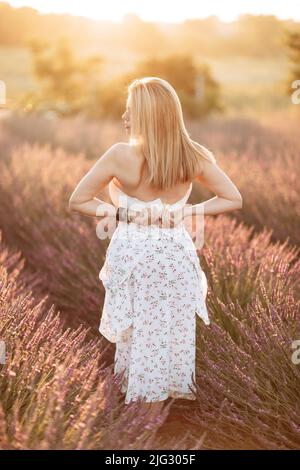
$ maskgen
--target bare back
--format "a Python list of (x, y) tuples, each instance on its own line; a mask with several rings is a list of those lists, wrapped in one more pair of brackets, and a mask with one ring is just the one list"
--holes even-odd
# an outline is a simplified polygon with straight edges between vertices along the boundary
[(191, 185), (191, 181), (179, 184), (171, 188), (163, 190), (158, 190), (149, 184), (149, 172), (147, 162), (143, 156), (138, 153), (136, 147), (128, 144), (124, 144), (124, 167), (119, 169), (118, 177), (114, 177), (109, 184), (109, 192), (112, 202), (117, 206), (119, 189), (127, 195), (145, 202), (150, 202), (158, 198), (160, 198), (163, 203), (169, 204), (173, 204), (185, 196)]

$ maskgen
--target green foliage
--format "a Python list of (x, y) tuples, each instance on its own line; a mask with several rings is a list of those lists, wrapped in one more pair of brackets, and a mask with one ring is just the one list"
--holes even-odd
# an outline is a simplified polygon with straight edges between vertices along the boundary
[(51, 110), (62, 116), (72, 115), (82, 111), (86, 108), (92, 87), (96, 81), (95, 77), (101, 70), (103, 64), (103, 60), (100, 56), (95, 56), (85, 59), (77, 59), (68, 41), (65, 37), (61, 37), (53, 46), (49, 41), (34, 39), (30, 40), (29, 44), (33, 57), (33, 62), (34, 72), (40, 86), (38, 92), (31, 92), (22, 97), (21, 104), (29, 111), (33, 109)]
[(121, 53), (121, 56), (128, 51), (135, 54), (155, 54), (159, 51), (165, 53), (183, 52), (201, 56), (218, 58), (243, 56), (250, 57), (282, 57), (284, 53), (280, 43), (284, 28), (294, 29), (300, 24), (290, 20), (281, 20), (274, 15), (240, 15), (238, 20), (227, 23), (220, 21), (218, 17), (212, 15), (206, 18), (198, 18), (188, 19), (176, 24), (171, 24), (148, 22), (142, 20), (136, 15), (131, 13), (124, 15), (122, 23), (102, 22), (95, 22), (91, 19), (69, 15), (49, 14), (40, 14), (37, 10), (30, 8), (14, 8), (7, 4), (0, 2), (0, 45), (22, 46), (29, 37), (50, 38), (54, 41), (62, 34), (66, 35), (76, 48), (87, 47), (97, 45), (102, 52), (109, 55)]
[(140, 76), (157, 76), (165, 79), (173, 85), (181, 100), (184, 113), (189, 117), (200, 118), (213, 111), (222, 111), (223, 107), (220, 97), (220, 89), (219, 85), (212, 76), (209, 66), (205, 64), (197, 64), (189, 54), (174, 54), (158, 59), (153, 57), (139, 61), (132, 72), (116, 77), (107, 82), (100, 81), (101, 75), (102, 58), (96, 56), (82, 60), (75, 58), (71, 47), (66, 38), (62, 37), (51, 49), (49, 42), (41, 40), (31, 40), (29, 44), (33, 55), (34, 72), (40, 85), (39, 91), (26, 93), (20, 103), (27, 111), (36, 110), (51, 110), (62, 116), (68, 116), (81, 113), (91, 118), (120, 118), (123, 112), (127, 93), (127, 87), (132, 80)]
[(156, 75), (169, 81), (176, 90), (182, 100), (183, 110), (188, 116), (196, 118), (201, 117), (211, 111), (216, 110), (221, 111), (222, 107), (220, 99), (220, 88), (217, 82), (212, 76), (209, 66), (205, 64), (201, 64), (196, 62), (190, 54), (174, 54), (162, 59), (153, 58), (142, 62), (137, 68), (136, 75)]
[(191, 56), (187, 54), (174, 54), (161, 58), (156, 58), (152, 57), (139, 62), (131, 73), (119, 77), (101, 89), (101, 115), (108, 116), (119, 117), (124, 110), (124, 104), (126, 97), (128, 84), (134, 79), (138, 77), (149, 76), (155, 76), (167, 80), (175, 89), (178, 94), (185, 115), (192, 118), (201, 118), (213, 111), (224, 111), (224, 106), (221, 100), (220, 86), (213, 77), (208, 65), (195, 62)]

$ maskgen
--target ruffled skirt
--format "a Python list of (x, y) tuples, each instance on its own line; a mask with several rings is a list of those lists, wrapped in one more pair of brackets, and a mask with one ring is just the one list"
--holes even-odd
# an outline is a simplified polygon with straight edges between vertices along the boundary
[(210, 324), (206, 305), (207, 285), (206, 276), (201, 268), (194, 244), (188, 232), (184, 228), (166, 229), (155, 227), (138, 227), (134, 224), (129, 225), (120, 223), (114, 233), (107, 251), (105, 262), (99, 274), (105, 288), (105, 297), (99, 332), (110, 341), (116, 343), (114, 372), (122, 375), (121, 392), (125, 394), (125, 404), (143, 397), (147, 402), (164, 400), (169, 397), (195, 399), (194, 381), (195, 377), (196, 313), (206, 325)]

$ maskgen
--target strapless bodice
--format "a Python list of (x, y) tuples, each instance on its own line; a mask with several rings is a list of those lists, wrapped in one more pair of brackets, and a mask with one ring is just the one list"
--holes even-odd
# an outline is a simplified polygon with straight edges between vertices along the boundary
[[(114, 199), (114, 195), (117, 194), (118, 204), (116, 204), (120, 207), (126, 207), (128, 208), (134, 206), (135, 210), (141, 207), (148, 207), (153, 205), (157, 205), (161, 206), (166, 205), (159, 197), (150, 201), (144, 201), (138, 198), (128, 195), (124, 192), (111, 181), (109, 185), (109, 193), (112, 200)], [(169, 209), (173, 210), (183, 206), (187, 201), (191, 193), (193, 184), (191, 182), (189, 187), (185, 195), (180, 199), (174, 203), (168, 205)]]

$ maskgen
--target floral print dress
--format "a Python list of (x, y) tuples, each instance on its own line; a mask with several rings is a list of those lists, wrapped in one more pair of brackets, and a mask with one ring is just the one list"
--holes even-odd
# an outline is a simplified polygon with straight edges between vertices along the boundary
[[(206, 325), (210, 324), (206, 305), (207, 281), (199, 261), (192, 238), (182, 223), (174, 228), (161, 228), (157, 226), (142, 226), (132, 223), (119, 222), (108, 247), (105, 262), (98, 276), (106, 290), (99, 332), (110, 341), (116, 344), (114, 367), (114, 373), (122, 373), (121, 392), (125, 394), (125, 404), (143, 397), (146, 402), (162, 401), (169, 397), (191, 399), (196, 399), (194, 388), (195, 374), (196, 328), (196, 313)], [(128, 208), (138, 201), (143, 207), (155, 203), (161, 203), (160, 199), (148, 202), (140, 201), (121, 192), (118, 204)], [(170, 207), (173, 208), (186, 203), (192, 188), (192, 183), (185, 197)]]

